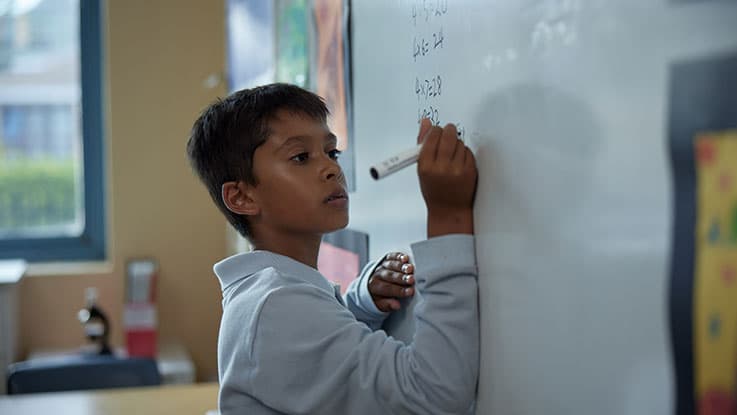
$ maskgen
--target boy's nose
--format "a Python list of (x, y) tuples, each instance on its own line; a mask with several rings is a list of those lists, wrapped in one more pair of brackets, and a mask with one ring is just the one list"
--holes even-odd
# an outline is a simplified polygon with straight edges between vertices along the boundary
[(342, 175), (342, 171), (340, 166), (337, 161), (332, 159), (328, 158), (325, 165), (322, 170), (321, 175), (325, 181), (334, 180), (339, 179)]

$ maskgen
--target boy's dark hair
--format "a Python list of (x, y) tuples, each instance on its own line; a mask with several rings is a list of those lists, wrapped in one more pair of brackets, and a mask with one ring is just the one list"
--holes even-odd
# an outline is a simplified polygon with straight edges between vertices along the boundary
[(258, 185), (258, 180), (253, 171), (253, 156), (256, 150), (270, 136), (269, 123), (280, 109), (287, 110), (296, 114), (304, 115), (321, 122), (326, 121), (329, 112), (324, 102), (318, 95), (293, 85), (276, 83), (235, 92), (223, 99), (218, 99), (203, 111), (193, 125), (187, 145), (187, 155), (193, 169), (207, 188), (212, 199), (231, 224), (245, 239), (251, 236), (247, 216), (232, 213), (225, 205), (221, 194), (222, 185), (229, 181), (244, 181), (251, 185)]

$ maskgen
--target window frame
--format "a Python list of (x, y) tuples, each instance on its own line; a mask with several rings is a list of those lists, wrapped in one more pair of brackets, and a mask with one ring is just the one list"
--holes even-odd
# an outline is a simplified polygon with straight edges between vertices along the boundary
[(106, 259), (106, 223), (104, 141), (104, 99), (105, 95), (103, 77), (103, 0), (79, 0), (80, 12), (79, 28), (80, 44), (81, 124), (82, 124), (83, 172), (84, 229), (79, 236), (67, 237), (63, 236), (43, 238), (14, 238), (0, 239), (0, 259), (19, 258), (30, 262), (93, 261)]

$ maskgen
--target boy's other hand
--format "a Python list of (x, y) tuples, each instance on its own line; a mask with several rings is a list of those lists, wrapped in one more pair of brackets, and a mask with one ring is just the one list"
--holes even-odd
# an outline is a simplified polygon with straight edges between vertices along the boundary
[(400, 299), (413, 296), (414, 290), (415, 279), (413, 275), (414, 271), (414, 265), (409, 262), (409, 256), (399, 252), (393, 252), (386, 255), (369, 279), (368, 284), (368, 289), (377, 308), (384, 312), (398, 311), (401, 307)]
[(443, 128), (431, 125), (429, 120), (422, 119), (418, 141), (423, 144), (418, 161), (418, 173), (421, 189), (428, 211), (428, 237), (457, 233), (473, 234), (473, 209), (477, 179), (477, 169), (474, 154), (458, 137), (456, 127), (452, 124), (448, 124)]

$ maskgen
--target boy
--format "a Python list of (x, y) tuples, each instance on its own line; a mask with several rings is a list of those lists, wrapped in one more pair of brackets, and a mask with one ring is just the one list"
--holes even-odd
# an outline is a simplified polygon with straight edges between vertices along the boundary
[(473, 205), (477, 173), (473, 153), (458, 139), (455, 126), (435, 127), (423, 119), (418, 140), (424, 142), (417, 165), (420, 184), (428, 211), (428, 240), (413, 244), (416, 283), (425, 300), (415, 309), (416, 331), (413, 342), (407, 345), (388, 336), (374, 324), (382, 318), (371, 313), (369, 304), (344, 304), (333, 288), (315, 269), (322, 235), (344, 227), (348, 224), (348, 196), (342, 171), (337, 162), (336, 138), (326, 126), (328, 111), (319, 97), (296, 86), (273, 84), (235, 93), (205, 110), (194, 125), (187, 147), (190, 161), (217, 205), (239, 232), (251, 241), (255, 252), (236, 255), (214, 265), (223, 290), (223, 309), (218, 348), (220, 388), (219, 405), (222, 414), (405, 414), (463, 414), (472, 406), (478, 373), (478, 322), (476, 269), (473, 233)]

